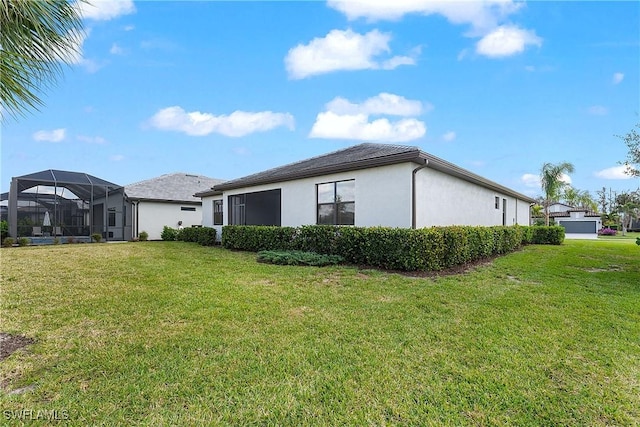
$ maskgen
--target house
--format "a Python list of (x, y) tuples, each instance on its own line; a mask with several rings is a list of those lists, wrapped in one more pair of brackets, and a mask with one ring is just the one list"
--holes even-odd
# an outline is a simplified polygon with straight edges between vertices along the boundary
[(218, 184), (195, 195), (202, 199), (202, 225), (216, 227), (219, 232), (224, 224), (298, 226), (312, 224), (326, 224), (415, 228), (452, 225), (476, 225), (481, 226), (529, 224), (530, 206), (535, 200), (411, 146), (366, 143)]
[(171, 173), (125, 186), (125, 192), (130, 208), (130, 216), (133, 236), (138, 236), (140, 232), (147, 231), (149, 240), (159, 240), (164, 226), (168, 226), (173, 228), (197, 226), (202, 225), (202, 200), (193, 194), (204, 190), (222, 182), (221, 180), (195, 174), (179, 173)]
[(549, 216), (556, 225), (564, 226), (566, 234), (568, 238), (597, 238), (597, 233), (602, 227), (601, 215), (586, 208), (579, 208), (563, 203), (557, 202), (549, 205)]

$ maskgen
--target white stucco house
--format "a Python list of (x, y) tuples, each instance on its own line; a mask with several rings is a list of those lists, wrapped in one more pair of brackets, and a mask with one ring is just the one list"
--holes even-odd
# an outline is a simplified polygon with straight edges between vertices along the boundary
[(133, 236), (138, 236), (140, 232), (145, 231), (149, 234), (149, 240), (159, 240), (164, 226), (168, 226), (173, 228), (197, 226), (202, 225), (202, 200), (193, 194), (207, 189), (224, 181), (195, 174), (179, 173), (173, 173), (125, 186), (124, 190), (129, 206), (129, 215)]
[(215, 185), (210, 189), (196, 194), (202, 201), (202, 225), (217, 228), (220, 236), (223, 225), (264, 225), (295, 226), (319, 224), (413, 228), (453, 225), (474, 225), (481, 226), (529, 224), (530, 206), (535, 200), (411, 146), (365, 143)]
[(549, 206), (549, 216), (554, 220), (556, 224), (565, 227), (566, 238), (597, 238), (597, 233), (602, 227), (602, 223), (600, 214), (584, 208), (577, 208), (573, 206), (561, 203), (555, 203)]

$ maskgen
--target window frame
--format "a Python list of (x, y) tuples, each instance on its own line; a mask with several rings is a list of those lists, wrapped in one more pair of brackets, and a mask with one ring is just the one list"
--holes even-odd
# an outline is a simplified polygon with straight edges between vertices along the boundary
[(213, 225), (223, 225), (224, 216), (224, 212), (223, 199), (218, 199), (220, 200), (213, 200)]
[[(355, 226), (355, 179), (349, 179), (345, 180), (333, 181), (318, 183), (316, 185), (316, 224), (321, 225), (330, 225), (351, 226)], [(349, 182), (353, 183), (353, 195), (352, 199), (345, 200), (341, 200), (338, 191), (339, 184)], [(320, 202), (320, 194), (321, 196), (320, 186), (328, 185), (332, 185), (333, 194), (331, 202)], [(321, 216), (320, 214), (321, 208), (330, 207), (332, 212), (331, 215), (331, 222), (320, 222)], [(340, 210), (341, 206), (348, 206), (352, 207), (348, 215), (352, 220), (348, 222), (341, 220)]]

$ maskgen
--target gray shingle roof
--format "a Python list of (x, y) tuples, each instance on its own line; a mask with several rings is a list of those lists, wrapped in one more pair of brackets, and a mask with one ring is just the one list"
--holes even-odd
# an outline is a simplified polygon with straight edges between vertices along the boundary
[(215, 185), (211, 193), (265, 184), (269, 184), (335, 173), (369, 168), (386, 165), (410, 162), (425, 166), (476, 184), (517, 198), (532, 203), (536, 200), (489, 180), (430, 154), (421, 151), (418, 147), (386, 144), (365, 143), (319, 156), (282, 166)]
[(419, 158), (420, 150), (416, 147), (382, 144), (364, 143), (358, 145), (282, 166), (240, 178), (228, 181), (215, 186), (214, 190), (226, 190), (261, 184), (285, 181), (326, 174), (373, 167), (385, 164), (392, 164)]
[(209, 189), (215, 185), (223, 182), (223, 180), (211, 178), (199, 175), (183, 173), (164, 174), (158, 177), (125, 186), (125, 193), (130, 199), (135, 200), (169, 201), (176, 202), (201, 202), (200, 198), (194, 197), (194, 194)]

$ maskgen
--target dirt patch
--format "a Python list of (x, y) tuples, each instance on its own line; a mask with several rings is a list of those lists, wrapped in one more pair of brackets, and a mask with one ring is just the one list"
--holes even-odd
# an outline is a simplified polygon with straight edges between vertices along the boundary
[(585, 271), (591, 273), (605, 272), (618, 271), (623, 271), (622, 267), (615, 265), (611, 265), (605, 268), (592, 268), (582, 269)]
[[(487, 258), (485, 258), (457, 266), (455, 266), (439, 271), (411, 271), (391, 270), (376, 269), (378, 270), (383, 272), (399, 274), (405, 276), (419, 278), (434, 278), (458, 275), (469, 273), (477, 269), (478, 268), (490, 265), (498, 256)], [(358, 266), (359, 269), (364, 270), (377, 270), (373, 267), (369, 266)]]
[(35, 343), (35, 340), (24, 336), (18, 335), (14, 335), (2, 332), (0, 332), (0, 360), (4, 360), (16, 351), (31, 344)]

